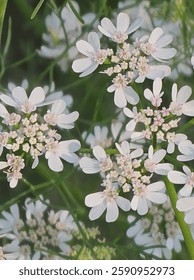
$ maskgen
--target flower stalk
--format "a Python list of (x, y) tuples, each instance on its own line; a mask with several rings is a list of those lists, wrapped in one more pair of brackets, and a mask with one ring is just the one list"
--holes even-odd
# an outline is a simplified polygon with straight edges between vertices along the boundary
[(166, 178), (164, 179), (166, 186), (167, 192), (169, 196), (173, 209), (174, 210), (177, 221), (178, 222), (182, 232), (187, 250), (188, 253), (191, 259), (194, 260), (194, 241), (191, 234), (189, 226), (185, 223), (184, 218), (184, 214), (178, 211), (176, 207), (177, 199), (177, 194), (175, 190), (174, 185)]

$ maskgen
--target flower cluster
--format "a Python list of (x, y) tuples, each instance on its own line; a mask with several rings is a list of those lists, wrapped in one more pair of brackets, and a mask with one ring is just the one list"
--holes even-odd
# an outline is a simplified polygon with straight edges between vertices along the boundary
[(72, 65), (73, 70), (77, 73), (81, 73), (80, 78), (90, 74), (101, 64), (109, 65), (109, 67), (101, 73), (107, 74), (108, 76), (112, 77), (112, 85), (108, 87), (107, 92), (115, 92), (114, 97), (115, 105), (120, 108), (124, 107), (129, 103), (135, 106), (139, 101), (139, 96), (130, 85), (134, 81), (138, 83), (142, 83), (146, 77), (153, 80), (158, 77), (162, 78), (169, 75), (171, 70), (169, 66), (163, 65), (153, 64), (153, 60), (155, 60), (164, 63), (169, 59), (176, 55), (176, 50), (173, 48), (165, 48), (172, 42), (172, 36), (168, 35), (164, 35), (162, 28), (157, 27), (151, 32), (150, 36), (146, 35), (141, 38), (137, 38), (131, 44), (127, 41), (130, 34), (137, 30), (142, 25), (143, 21), (140, 17), (130, 24), (129, 16), (125, 13), (120, 13), (117, 17), (117, 21), (116, 28), (108, 18), (103, 18), (101, 21), (101, 25), (98, 26), (100, 32), (109, 38), (116, 44), (115, 50), (111, 48), (105, 49), (101, 49), (99, 37), (97, 33), (93, 32), (89, 33), (88, 38), (88, 42), (83, 40), (78, 41), (76, 45), (79, 52), (87, 57), (75, 60)]
[[(139, 148), (131, 151), (128, 141), (123, 141), (120, 145), (116, 143), (117, 150), (116, 154), (112, 157), (106, 154), (105, 150), (99, 146), (95, 146), (93, 149), (93, 153), (96, 159), (94, 159), (87, 157), (82, 157), (80, 161), (80, 166), (83, 172), (87, 174), (91, 174), (100, 172), (103, 180), (101, 185), (104, 189), (103, 191), (87, 195), (85, 199), (85, 203), (87, 206), (92, 208), (89, 214), (89, 218), (92, 220), (98, 219), (107, 208), (106, 217), (106, 222), (113, 222), (117, 219), (119, 214), (118, 207), (119, 207), (124, 211), (129, 211), (131, 207), (133, 210), (138, 212), (139, 215), (145, 215), (152, 203), (156, 203), (161, 204), (165, 202), (167, 198), (166, 194), (163, 193), (165, 186), (162, 181), (151, 182), (154, 174), (165, 175), (174, 167), (168, 163), (161, 163), (167, 153), (162, 148), (154, 153), (151, 145), (147, 155), (143, 153), (143, 149)], [(120, 195), (121, 194), (128, 197), (127, 198)]]
[[(74, 127), (74, 121), (76, 121), (79, 115), (77, 111), (67, 114), (65, 113), (66, 105), (65, 101), (59, 99), (55, 101), (45, 102), (45, 93), (42, 87), (36, 87), (28, 97), (23, 87), (15, 87), (12, 91), (12, 95), (1, 94), (0, 98), (3, 103), (14, 108), (15, 112), (10, 113), (4, 105), (0, 103), (0, 116), (2, 119), (2, 130), (0, 133), (0, 154), (6, 154), (5, 156), (6, 160), (0, 162), (0, 169), (6, 170), (7, 178), (8, 182), (10, 182), (10, 187), (14, 188), (22, 177), (21, 171), (25, 168), (26, 163), (25, 162), (29, 156), (33, 161), (32, 168), (34, 168), (38, 165), (40, 156), (45, 155), (45, 158), (48, 159), (48, 164), (51, 170), (58, 172), (63, 170), (63, 164), (60, 158), (71, 163), (75, 163), (78, 158), (74, 152), (80, 149), (80, 143), (76, 140), (70, 140), (60, 141), (61, 137), (56, 128), (57, 127), (64, 129), (70, 129)], [(50, 108), (45, 114), (38, 112), (38, 107), (45, 105), (52, 102), (51, 110)]]
[[(40, 196), (38, 200), (33, 200), (28, 197), (25, 201), (25, 206), (21, 208), (25, 211), (25, 218), (21, 218), (24, 216), (20, 213), (17, 203), (10, 207), (10, 212), (3, 211), (0, 220), (0, 233), (3, 241), (3, 245), (0, 249), (0, 259), (38, 260), (45, 259), (88, 259), (111, 259), (115, 254), (115, 250), (111, 247), (105, 244), (105, 239), (100, 239), (100, 232), (98, 228), (86, 228), (82, 223), (78, 222), (88, 240), (93, 241), (98, 238), (98, 242), (92, 249), (83, 242), (83, 237), (69, 212), (66, 210), (60, 210), (58, 211), (50, 210), (49, 201)], [(71, 245), (73, 239), (77, 245)]]
[(50, 212), (48, 208), (49, 200), (44, 201), (42, 195), (39, 200), (33, 201), (29, 198), (26, 199), (25, 204), (25, 212), (26, 216), (25, 219), (20, 216), (18, 204), (15, 204), (10, 207), (10, 213), (5, 211), (2, 212), (3, 218), (0, 219), (0, 233), (5, 235), (4, 239), (6, 239), (6, 244), (2, 247), (7, 259), (47, 259), (51, 258), (56, 259), (62, 259), (62, 256), (68, 255), (71, 251), (71, 249), (68, 243), (72, 238), (72, 231), (77, 229), (72, 217), (67, 210), (61, 210), (57, 212), (51, 210)]
[[(41, 46), (40, 50), (37, 50), (38, 54), (43, 57), (50, 59), (57, 59), (57, 63), (63, 72), (67, 72), (69, 63), (77, 57), (78, 53), (77, 49), (74, 45), (75, 41), (81, 36), (82, 32), (82, 24), (76, 17), (68, 3), (61, 10), (60, 12), (53, 11), (51, 14), (46, 17), (45, 22), (47, 33), (44, 33), (42, 37), (45, 43), (46, 44)], [(83, 20), (85, 21), (85, 26), (93, 22), (95, 15), (91, 13), (83, 16)], [(78, 3), (74, 1), (71, 1), (76, 11), (79, 12), (80, 10)]]
[(134, 238), (135, 243), (140, 246), (144, 246), (141, 255), (146, 255), (148, 254), (152, 256), (152, 258), (160, 258), (171, 259), (173, 249), (176, 253), (180, 253), (182, 249), (181, 242), (183, 240), (183, 236), (179, 226), (177, 222), (169, 201), (166, 201), (161, 208), (158, 204), (150, 207), (148, 214), (145, 218), (137, 219), (132, 215), (128, 217), (128, 222), (130, 223), (130, 227), (127, 231), (127, 236), (130, 238)]

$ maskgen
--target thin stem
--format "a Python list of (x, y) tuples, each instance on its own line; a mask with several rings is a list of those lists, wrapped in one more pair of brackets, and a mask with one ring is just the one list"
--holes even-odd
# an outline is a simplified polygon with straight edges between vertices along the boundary
[(177, 194), (175, 190), (174, 186), (166, 177), (164, 180), (166, 185), (167, 191), (168, 194), (176, 217), (177, 221), (178, 222), (182, 232), (187, 250), (188, 253), (191, 259), (194, 260), (194, 243), (190, 230), (189, 226), (185, 223), (184, 218), (184, 214), (178, 211), (176, 207), (177, 199)]

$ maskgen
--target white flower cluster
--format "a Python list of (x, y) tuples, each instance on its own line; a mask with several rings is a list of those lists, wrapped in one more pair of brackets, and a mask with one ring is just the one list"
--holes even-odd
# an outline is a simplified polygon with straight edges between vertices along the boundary
[[(68, 3), (62, 9), (58, 14), (56, 11), (54, 11), (46, 17), (45, 22), (47, 33), (44, 33), (42, 37), (45, 43), (46, 44), (41, 46), (40, 50), (37, 50), (38, 54), (43, 57), (50, 59), (58, 59), (58, 64), (62, 71), (65, 72), (68, 70), (69, 63), (77, 57), (78, 53), (77, 49), (74, 45), (75, 41), (81, 36), (82, 32), (82, 24), (76, 17)], [(86, 25), (93, 23), (95, 15), (91, 13), (83, 16)], [(76, 11), (79, 13), (80, 9), (78, 3), (74, 1), (71, 1)]]
[[(63, 170), (63, 164), (61, 159), (74, 164), (78, 159), (78, 157), (74, 152), (80, 149), (80, 143), (76, 140), (70, 140), (60, 141), (61, 136), (55, 128), (70, 129), (74, 127), (74, 121), (76, 121), (79, 115), (77, 111), (67, 114), (65, 113), (66, 105), (65, 101), (59, 99), (55, 101), (45, 102), (45, 93), (42, 87), (36, 87), (28, 97), (24, 88), (20, 87), (15, 87), (12, 91), (12, 95), (1, 94), (0, 99), (3, 103), (14, 108), (15, 112), (10, 113), (4, 105), (0, 103), (0, 116), (2, 120), (2, 130), (0, 133), (0, 155), (5, 154), (5, 161), (0, 161), (0, 169), (6, 170), (7, 178), (11, 188), (14, 188), (22, 177), (21, 170), (25, 168), (27, 158), (30, 156), (33, 161), (32, 168), (34, 168), (38, 165), (40, 156), (45, 155), (45, 158), (48, 159), (48, 164), (51, 170), (58, 172)], [(51, 109), (44, 114), (38, 112), (38, 107), (46, 105), (48, 103), (52, 103)]]
[(150, 207), (148, 214), (146, 218), (136, 219), (135, 216), (130, 215), (128, 218), (128, 222), (130, 223), (130, 227), (127, 231), (127, 236), (130, 238), (134, 238), (135, 243), (143, 248), (141, 255), (143, 256), (148, 254), (152, 256), (152, 258), (171, 259), (173, 249), (176, 253), (180, 253), (182, 249), (181, 243), (184, 239), (182, 233), (178, 224), (176, 221), (174, 213), (171, 206), (170, 202), (168, 200), (160, 207), (155, 205)]
[(131, 119), (126, 126), (127, 131), (131, 132), (131, 139), (135, 140), (140, 139), (144, 139), (150, 141), (155, 141), (158, 145), (162, 142), (166, 143), (167, 147), (167, 153), (172, 154), (175, 150), (175, 146), (187, 139), (187, 135), (180, 133), (175, 133), (178, 127), (181, 120), (181, 115), (191, 115), (191, 108), (193, 104), (193, 101), (187, 101), (191, 95), (191, 88), (188, 86), (183, 86), (178, 92), (176, 83), (172, 86), (172, 100), (168, 108), (162, 106), (162, 97), (165, 92), (161, 92), (162, 86), (162, 81), (159, 77), (153, 81), (153, 92), (149, 89), (145, 89), (144, 93), (144, 97), (151, 103), (149, 107), (137, 110), (137, 107), (133, 107), (133, 109), (125, 108), (123, 110), (126, 116)]
[(157, 150), (154, 154), (152, 145), (150, 146), (148, 154), (144, 154), (143, 149), (139, 148), (131, 151), (128, 141), (123, 141), (121, 145), (117, 144), (116, 145), (118, 151), (115, 155), (109, 156), (102, 147), (96, 145), (93, 149), (93, 153), (96, 159), (94, 159), (87, 157), (82, 157), (80, 161), (80, 166), (83, 172), (87, 174), (91, 174), (100, 172), (103, 179), (101, 186), (105, 188), (103, 191), (87, 195), (85, 199), (85, 203), (88, 207), (92, 207), (88, 217), (92, 220), (94, 220), (100, 217), (107, 208), (106, 217), (106, 222), (114, 222), (118, 217), (119, 215), (118, 206), (124, 211), (129, 211), (131, 207), (133, 211), (137, 211), (139, 215), (145, 215), (148, 211), (149, 207), (154, 203), (162, 204), (166, 201), (167, 197), (163, 192), (165, 186), (162, 181), (150, 182), (154, 174), (165, 175), (174, 167), (171, 164), (162, 162), (167, 152), (163, 149)]
[(0, 220), (0, 234), (4, 234), (3, 238), (6, 243), (2, 248), (4, 258), (9, 259), (29, 260), (31, 259), (35, 260), (44, 259), (62, 259), (71, 252), (71, 248), (68, 243), (72, 238), (72, 231), (76, 230), (77, 228), (73, 219), (67, 210), (61, 210), (57, 212), (48, 209), (49, 200), (44, 200), (41, 195), (40, 200), (32, 201), (29, 197), (25, 201), (25, 218), (21, 218), (18, 205), (16, 203), (10, 207), (10, 212), (2, 211), (2, 217)]
[(137, 30), (142, 25), (143, 21), (140, 17), (130, 24), (129, 16), (125, 13), (120, 13), (117, 17), (117, 21), (116, 28), (108, 18), (103, 18), (101, 21), (101, 25), (98, 26), (100, 32), (112, 40), (116, 45), (115, 49), (101, 49), (99, 37), (97, 33), (93, 32), (89, 33), (88, 38), (88, 42), (84, 40), (78, 41), (76, 45), (79, 52), (85, 56), (85, 58), (75, 60), (72, 65), (73, 70), (77, 73), (81, 73), (79, 77), (83, 77), (93, 72), (99, 65), (103, 64), (110, 67), (100, 73), (104, 73), (112, 77), (112, 85), (108, 87), (107, 92), (115, 92), (114, 97), (115, 105), (120, 108), (124, 107), (129, 103), (135, 106), (139, 101), (139, 96), (130, 85), (132, 82), (143, 83), (146, 77), (153, 80), (158, 77), (162, 78), (169, 75), (171, 71), (170, 67), (166, 65), (153, 63), (154, 60), (164, 63), (169, 59), (175, 56), (176, 52), (175, 48), (166, 48), (172, 41), (172, 36), (168, 35), (164, 35), (162, 28), (158, 27), (153, 30), (149, 36), (146, 35), (137, 39), (131, 43), (127, 41), (130, 34)]

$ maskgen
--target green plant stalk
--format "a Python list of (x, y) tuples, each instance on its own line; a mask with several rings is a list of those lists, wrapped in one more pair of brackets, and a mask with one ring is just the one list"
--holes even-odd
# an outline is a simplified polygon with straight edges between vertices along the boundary
[(166, 177), (164, 180), (166, 185), (167, 191), (168, 194), (177, 220), (181, 229), (184, 239), (187, 250), (188, 253), (191, 259), (194, 260), (194, 241), (191, 234), (189, 226), (185, 223), (184, 218), (184, 214), (178, 211), (177, 207), (176, 209), (177, 198), (177, 194), (175, 190), (174, 186)]
[(3, 27), (4, 18), (7, 5), (7, 1), (9, 0), (1, 0), (0, 3), (0, 47), (1, 45), (1, 39)]

